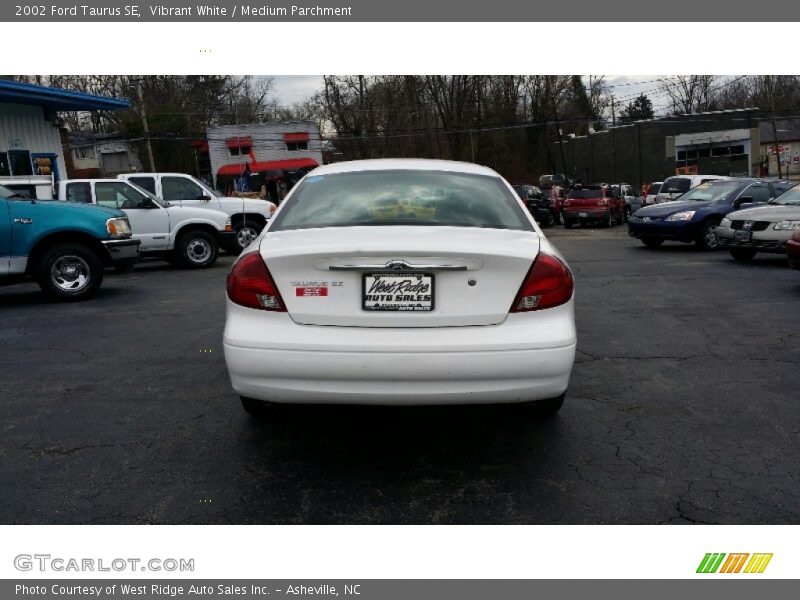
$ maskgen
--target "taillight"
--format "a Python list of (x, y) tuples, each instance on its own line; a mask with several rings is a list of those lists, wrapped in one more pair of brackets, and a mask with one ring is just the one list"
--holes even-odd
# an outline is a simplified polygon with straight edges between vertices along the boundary
[(598, 206), (604, 206), (608, 205), (608, 200), (606, 199), (601, 199), (597, 202)]
[(270, 311), (278, 311), (285, 312), (286, 308), (265, 264), (258, 252), (251, 252), (240, 257), (233, 266), (227, 278), (227, 295), (232, 302), (246, 307)]
[(574, 288), (574, 282), (571, 272), (563, 262), (554, 256), (541, 252), (535, 260), (524, 281), (515, 299), (510, 312), (522, 312), (540, 310), (554, 307), (564, 304), (571, 299)]

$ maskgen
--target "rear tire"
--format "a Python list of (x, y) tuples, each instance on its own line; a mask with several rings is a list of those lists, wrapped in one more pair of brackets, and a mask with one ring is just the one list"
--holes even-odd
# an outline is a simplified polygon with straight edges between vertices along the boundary
[(62, 302), (68, 302), (86, 299), (96, 294), (103, 280), (104, 268), (102, 261), (92, 249), (84, 245), (75, 243), (68, 243), (54, 246), (44, 252), (37, 261), (34, 271), (35, 278), (40, 288), (50, 299)]
[(267, 401), (263, 401), (247, 397), (241, 396), (240, 398), (243, 409), (249, 414), (255, 416), (262, 416), (269, 408), (273, 406), (273, 403)]
[(218, 254), (218, 245), (216, 239), (210, 234), (201, 230), (191, 230), (181, 235), (176, 245), (176, 249), (182, 264), (186, 268), (195, 269), (211, 267), (216, 262)]
[(661, 246), (664, 242), (664, 240), (659, 238), (650, 238), (646, 237), (641, 239), (641, 241), (646, 247), (653, 248)]
[(757, 254), (757, 250), (745, 248), (736, 248), (729, 251), (731, 255), (736, 261), (741, 262), (748, 262), (752, 260)]
[(554, 415), (560, 410), (564, 403), (565, 397), (565, 393), (557, 397), (543, 400), (533, 401), (525, 404), (524, 408), (527, 414), (536, 418), (546, 418)]

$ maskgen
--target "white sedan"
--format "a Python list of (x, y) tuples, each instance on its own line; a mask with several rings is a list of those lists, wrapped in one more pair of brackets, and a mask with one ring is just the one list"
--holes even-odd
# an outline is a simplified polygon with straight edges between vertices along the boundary
[(509, 184), (494, 171), (473, 164), (433, 160), (387, 159), (338, 163), (317, 168), (295, 186), (262, 233), (234, 264), (228, 277), (224, 352), (232, 384), (249, 413), (258, 411), (264, 403), (443, 404), (534, 402), (538, 414), (552, 414), (562, 406), (577, 348), (573, 300), (574, 278), (562, 255), (547, 241)]

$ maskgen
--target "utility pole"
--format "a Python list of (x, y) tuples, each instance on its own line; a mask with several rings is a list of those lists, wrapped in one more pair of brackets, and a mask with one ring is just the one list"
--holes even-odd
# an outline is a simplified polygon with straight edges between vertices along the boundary
[(642, 176), (642, 160), (641, 137), (641, 130), (640, 123), (638, 122), (636, 123), (637, 135), (637, 149), (638, 183), (638, 189), (641, 190), (643, 185)]
[(142, 79), (137, 79), (137, 87), (141, 110), (141, 114), (143, 127), (149, 162), (150, 171), (155, 172), (154, 158), (151, 144), (148, 124), (143, 96)]
[(612, 154), (612, 173), (613, 179), (615, 183), (617, 182), (616, 159), (615, 134), (615, 130), (613, 127), (610, 131), (611, 136)]
[(555, 121), (557, 136), (563, 174), (566, 178), (567, 172), (565, 156), (562, 140), (563, 131), (562, 131), (555, 99), (552, 93), (550, 76), (545, 76), (545, 101), (550, 103)]
[(776, 158), (778, 179), (782, 179), (781, 156), (775, 117), (775, 94), (774, 81), (772, 76), (767, 76), (768, 85), (770, 93), (771, 122), (774, 141), (774, 150)]
[(612, 127), (616, 127), (615, 114), (615, 100), (613, 94), (611, 97), (611, 101), (612, 121)]

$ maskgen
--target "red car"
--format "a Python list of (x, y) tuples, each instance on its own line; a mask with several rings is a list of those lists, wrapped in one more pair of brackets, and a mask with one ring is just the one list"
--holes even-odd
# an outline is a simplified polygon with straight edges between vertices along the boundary
[(787, 242), (786, 247), (787, 254), (789, 259), (789, 263), (792, 268), (800, 270), (800, 229), (796, 229), (793, 234), (792, 238)]
[(591, 186), (574, 187), (569, 193), (563, 205), (563, 223), (565, 228), (570, 228), (577, 223), (583, 224), (592, 221), (596, 221), (609, 227), (614, 223), (621, 224), (625, 223), (625, 199), (615, 194), (611, 186), (605, 185), (589, 185)]

